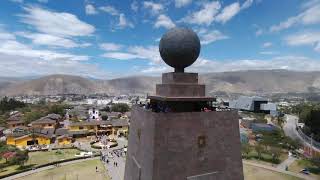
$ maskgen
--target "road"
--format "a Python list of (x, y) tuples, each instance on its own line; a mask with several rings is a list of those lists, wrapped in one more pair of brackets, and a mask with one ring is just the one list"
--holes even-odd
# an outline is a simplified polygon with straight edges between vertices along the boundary
[(283, 127), (284, 133), (285, 131), (286, 136), (288, 136), (293, 139), (297, 140), (301, 140), (302, 138), (301, 139), (297, 131), (296, 130), (296, 125), (298, 121), (298, 117), (292, 115), (288, 115), (288, 113), (285, 117), (286, 120), (285, 123)]
[[(298, 117), (293, 115), (288, 115), (287, 113), (286, 117), (286, 121), (283, 127), (284, 133), (285, 131), (286, 136), (288, 136), (293, 139), (301, 141), (305, 145), (309, 147), (311, 147), (310, 141), (307, 141), (300, 136), (296, 129), (296, 125), (298, 121)], [(320, 149), (316, 148), (317, 147), (312, 146), (312, 148), (316, 151), (320, 152)]]

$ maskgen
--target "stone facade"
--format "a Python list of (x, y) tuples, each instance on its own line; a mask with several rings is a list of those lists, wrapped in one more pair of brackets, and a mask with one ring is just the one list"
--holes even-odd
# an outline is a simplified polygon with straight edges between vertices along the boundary
[[(180, 108), (173, 108), (168, 112), (152, 112), (152, 110), (137, 106), (133, 106), (130, 128), (128, 150), (125, 173), (125, 180), (243, 180), (243, 174), (239, 128), (238, 115), (236, 111), (213, 111), (205, 112), (199, 111), (198, 106), (192, 106), (200, 102), (209, 102), (213, 99), (205, 96), (205, 85), (198, 85), (198, 75), (195, 73), (165, 73), (162, 78), (163, 84), (157, 85), (156, 95), (149, 98), (154, 102)], [(180, 110), (174, 113), (174, 109)]]
[(129, 145), (129, 151), (127, 159), (125, 180), (159, 180), (168, 179), (172, 180), (191, 179), (201, 179), (210, 180), (221, 179), (225, 180), (232, 179), (239, 180), (243, 179), (242, 164), (240, 148), (240, 137), (238, 127), (238, 116), (236, 111), (225, 111), (174, 113), (157, 113), (151, 112), (140, 107), (134, 107), (130, 126)]

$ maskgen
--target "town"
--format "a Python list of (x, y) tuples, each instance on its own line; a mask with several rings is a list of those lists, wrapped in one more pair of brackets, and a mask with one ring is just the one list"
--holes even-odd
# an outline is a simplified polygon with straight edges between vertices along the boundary
[(142, 0), (104, 0), (0, 0), (0, 179), (13, 180), (187, 180), (320, 180), (320, 0)]
[[(73, 161), (85, 158), (100, 157), (102, 162), (98, 168), (100, 172), (109, 171), (108, 176), (115, 177), (124, 172), (124, 168), (131, 114), (130, 110), (132, 106), (146, 106), (149, 102), (146, 96), (135, 96), (125, 95), (117, 96), (95, 95), (86, 96), (72, 95), (64, 95), (62, 96), (40, 96), (28, 97), (24, 96), (10, 97), (3, 97), (0, 102), (1, 114), (1, 125), (0, 129), (1, 139), (1, 168), (0, 177), (4, 178), (38, 169), (45, 166), (62, 164), (68, 161)], [(255, 166), (250, 165), (258, 165), (268, 170), (276, 172), (292, 173), (316, 178), (320, 177), (319, 172), (319, 166), (316, 159), (320, 157), (319, 134), (313, 135), (313, 139), (304, 133), (308, 123), (298, 121), (299, 116), (307, 112), (297, 113), (297, 111), (306, 111), (301, 107), (307, 106), (309, 111), (313, 105), (302, 100), (282, 100), (278, 102), (271, 102), (266, 98), (258, 97), (240, 96), (238, 99), (230, 100), (217, 98), (206, 111), (224, 111), (237, 110), (239, 115), (240, 136), (245, 176), (253, 171)], [(119, 161), (119, 167), (115, 168), (111, 163), (118, 154)], [(118, 153), (113, 155), (112, 152)]]

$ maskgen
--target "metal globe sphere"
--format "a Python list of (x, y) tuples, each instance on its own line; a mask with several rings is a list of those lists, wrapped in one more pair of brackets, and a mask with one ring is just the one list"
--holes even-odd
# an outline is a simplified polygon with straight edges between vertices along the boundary
[(195, 62), (199, 55), (201, 47), (199, 38), (195, 32), (190, 29), (184, 28), (174, 28), (164, 34), (160, 41), (159, 48), (160, 54), (165, 63), (174, 68), (175, 68), (175, 72), (184, 72), (184, 68), (189, 66)]

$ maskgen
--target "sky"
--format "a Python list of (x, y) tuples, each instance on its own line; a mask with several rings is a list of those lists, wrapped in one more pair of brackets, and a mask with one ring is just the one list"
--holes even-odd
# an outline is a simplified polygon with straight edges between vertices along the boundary
[(185, 71), (203, 73), (245, 70), (266, 69), (282, 69), (300, 71), (320, 71), (320, 0), (221, 0), (217, 1), (207, 0), (166, 0), (152, 1), (130, 0), (0, 0), (0, 77), (19, 77), (40, 76), (52, 74), (69, 74), (101, 79), (108, 79), (136, 75), (156, 76), (174, 70), (162, 61), (158, 49), (158, 45), (162, 35), (173, 27), (185, 27), (193, 29), (198, 35), (201, 41), (201, 52), (197, 61)]

